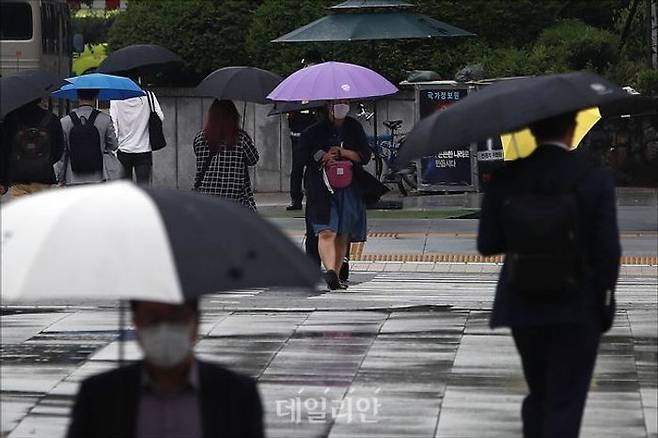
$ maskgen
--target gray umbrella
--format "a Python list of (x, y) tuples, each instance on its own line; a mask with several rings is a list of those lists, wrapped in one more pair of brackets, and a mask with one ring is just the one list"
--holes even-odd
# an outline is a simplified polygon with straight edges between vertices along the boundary
[(178, 64), (183, 63), (182, 59), (169, 49), (153, 44), (134, 44), (122, 48), (115, 51), (111, 52), (98, 68), (98, 72), (105, 73), (112, 73), (125, 72), (133, 70), (140, 70), (146, 68), (161, 67), (170, 64)]
[(382, 12), (366, 12), (333, 14), (322, 18), (282, 36), (272, 41), (277, 43), (290, 42), (358, 41), (404, 39), (422, 39), (440, 37), (454, 37), (475, 36), (475, 34), (424, 15), (414, 13), (397, 11), (386, 11)]

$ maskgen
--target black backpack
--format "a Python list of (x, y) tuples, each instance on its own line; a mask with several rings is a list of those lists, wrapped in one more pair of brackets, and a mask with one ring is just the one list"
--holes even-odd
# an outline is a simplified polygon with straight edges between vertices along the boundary
[(588, 175), (586, 170), (569, 184), (559, 183), (562, 187), (556, 187), (555, 183), (537, 182), (530, 190), (516, 193), (503, 200), (502, 219), (506, 244), (507, 281), (510, 288), (529, 298), (540, 299), (559, 299), (574, 294), (581, 288), (586, 267), (585, 250), (579, 200), (576, 193), (577, 186)]
[(70, 131), (69, 136), (70, 161), (72, 170), (77, 173), (90, 173), (102, 171), (103, 167), (103, 154), (101, 148), (101, 141), (99, 132), (94, 123), (100, 111), (93, 109), (88, 119), (84, 117), (80, 118), (75, 112), (71, 112), (70, 115), (73, 125)]
[(52, 151), (52, 139), (48, 129), (48, 125), (51, 116), (48, 112), (37, 127), (31, 127), (20, 125), (12, 140), (11, 147), (10, 166), (11, 180), (18, 182), (37, 182), (46, 179), (51, 179), (53, 174)]
[(166, 140), (164, 136), (162, 121), (155, 110), (155, 102), (151, 91), (146, 91), (150, 111), (148, 124), (149, 136), (149, 140), (152, 151), (160, 150), (166, 146)]

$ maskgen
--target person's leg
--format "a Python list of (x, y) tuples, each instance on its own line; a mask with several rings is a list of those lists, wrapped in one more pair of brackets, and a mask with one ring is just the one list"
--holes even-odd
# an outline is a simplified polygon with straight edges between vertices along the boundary
[(347, 281), (349, 277), (349, 266), (351, 246), (351, 242), (346, 245), (346, 249), (342, 264), (339, 271), (339, 279), (342, 281)]
[(134, 163), (132, 158), (132, 154), (121, 152), (123, 151), (117, 151), (117, 157), (124, 168), (123, 179), (127, 179), (131, 181), (133, 180), (133, 173)]
[(140, 185), (147, 186), (151, 185), (152, 173), (152, 163), (141, 163), (134, 166), (135, 172), (135, 179), (137, 184)]
[(321, 264), (321, 259), (319, 254), (318, 245), (318, 237), (315, 233), (313, 229), (312, 225), (309, 219), (308, 214), (306, 214), (305, 221), (306, 229), (305, 250), (307, 255), (320, 266)]
[(302, 182), (305, 164), (304, 159), (304, 155), (300, 149), (297, 141), (293, 140), (292, 153), (292, 165), (290, 177), (290, 189), (291, 205), (289, 206), (289, 210), (295, 209), (299, 211), (302, 207), (303, 194), (302, 187)]
[(546, 369), (547, 335), (542, 327), (532, 327), (534, 328), (512, 329), (512, 335), (521, 358), (522, 366), (529, 391), (523, 402), (521, 411), (523, 426), (523, 438), (542, 438), (542, 426), (544, 422), (544, 415), (546, 392)]
[(349, 236), (345, 235), (337, 235), (335, 241), (335, 268), (336, 272), (339, 272), (341, 268), (345, 254), (349, 244)]
[(597, 355), (600, 338), (600, 333), (597, 327), (572, 325), (556, 327), (555, 334), (550, 343), (547, 358), (547, 394), (543, 438), (578, 438), (588, 392)]
[(330, 230), (323, 230), (318, 235), (318, 248), (320, 257), (324, 266), (327, 271), (331, 270), (336, 271), (336, 233)]

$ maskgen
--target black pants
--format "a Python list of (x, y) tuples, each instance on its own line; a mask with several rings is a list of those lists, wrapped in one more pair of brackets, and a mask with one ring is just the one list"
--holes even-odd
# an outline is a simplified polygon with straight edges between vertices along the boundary
[(319, 254), (318, 243), (318, 238), (315, 234), (308, 214), (305, 214), (306, 235), (305, 242), (305, 251), (308, 256), (321, 267), (321, 259)]
[(124, 178), (126, 179), (133, 180), (133, 170), (134, 172), (134, 181), (140, 185), (151, 185), (152, 169), (152, 152), (136, 153), (126, 153), (118, 150), (117, 156), (124, 169)]
[(306, 156), (299, 146), (299, 138), (291, 137), (292, 143), (292, 167), (290, 177), (290, 196), (293, 204), (301, 204), (303, 197), (302, 183), (306, 161)]
[(598, 349), (601, 332), (595, 327), (575, 325), (557, 325), (538, 327), (513, 329), (512, 334), (521, 358), (524, 372), (530, 393), (524, 400), (522, 407), (523, 428), (524, 438), (578, 438), (583, 413)]

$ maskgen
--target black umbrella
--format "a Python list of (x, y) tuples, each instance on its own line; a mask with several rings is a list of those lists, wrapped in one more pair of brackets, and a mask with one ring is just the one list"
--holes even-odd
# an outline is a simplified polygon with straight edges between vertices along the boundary
[[(250, 210), (230, 202), (195, 193), (155, 188), (145, 189), (127, 182), (117, 182), (51, 192), (1, 207), (3, 228), (2, 299), (15, 301), (76, 299), (97, 300), (134, 299), (178, 303), (205, 294), (246, 288), (276, 286), (313, 288), (320, 279), (320, 271), (292, 241), (274, 226)], [(49, 228), (55, 224), (58, 233), (35, 233), (35, 227)], [(39, 214), (45, 206), (51, 206), (47, 218)], [(46, 221), (40, 225), (34, 221), (40, 217)]]
[(282, 78), (274, 73), (261, 69), (253, 67), (232, 66), (218, 69), (208, 75), (197, 87), (196, 91), (198, 95), (215, 97), (219, 99), (239, 100), (249, 102), (264, 104), (270, 103), (266, 96), (281, 82)]
[(279, 101), (274, 103), (273, 107), (268, 114), (268, 116), (277, 115), (293, 112), (302, 111), (324, 107), (325, 101), (312, 101), (303, 103), (301, 102), (283, 102)]
[(620, 100), (611, 102), (600, 106), (599, 110), (603, 118), (618, 117), (625, 117), (656, 114), (658, 110), (658, 98), (651, 96), (632, 95)]
[(112, 52), (108, 56), (99, 66), (97, 71), (103, 73), (115, 73), (122, 72), (149, 67), (161, 67), (169, 64), (182, 63), (183, 61), (180, 57), (170, 50), (160, 46), (152, 44), (134, 44)]
[(66, 82), (58, 75), (52, 72), (38, 69), (36, 70), (23, 70), (16, 74), (17, 76), (25, 78), (29, 80), (38, 87), (48, 91), (54, 91)]
[(428, 156), (449, 148), (458, 147), (520, 129), (535, 121), (567, 112), (602, 105), (628, 96), (622, 88), (593, 73), (585, 72), (570, 73), (509, 80), (491, 85), (470, 95), (442, 112), (435, 113), (418, 122), (407, 138), (398, 158), (403, 163), (419, 157)]
[(4, 76), (0, 79), (0, 119), (4, 119), (7, 114), (29, 103), (49, 94), (49, 90), (38, 81), (24, 75), (14, 74), (16, 75)]

